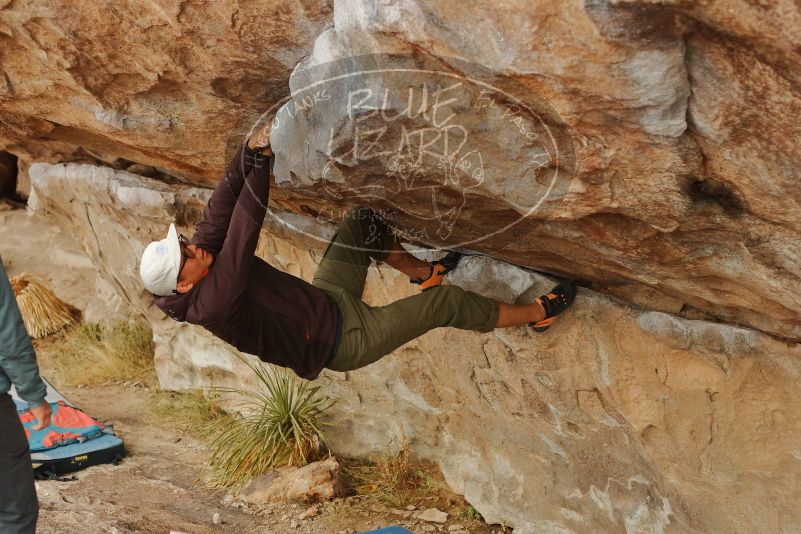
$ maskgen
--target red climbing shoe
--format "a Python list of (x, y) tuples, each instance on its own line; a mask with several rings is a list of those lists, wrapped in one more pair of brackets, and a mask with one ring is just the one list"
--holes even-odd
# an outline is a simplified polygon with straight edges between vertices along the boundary
[(444, 276), (456, 268), (462, 256), (460, 252), (450, 251), (444, 258), (431, 262), (431, 271), (428, 277), (425, 279), (420, 278), (410, 279), (410, 283), (420, 285), (422, 292), (441, 285), (444, 279)]
[(570, 281), (563, 281), (550, 290), (547, 294), (543, 295), (536, 300), (543, 308), (545, 312), (545, 319), (527, 324), (536, 332), (543, 332), (549, 328), (560, 314), (572, 304), (576, 295), (576, 287), (574, 283)]

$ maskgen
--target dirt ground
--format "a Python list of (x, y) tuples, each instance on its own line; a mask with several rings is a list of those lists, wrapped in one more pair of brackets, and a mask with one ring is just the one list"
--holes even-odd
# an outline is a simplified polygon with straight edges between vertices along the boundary
[[(114, 383), (98, 386), (64, 387), (49, 371), (48, 360), (54, 357), (47, 341), (36, 343), (42, 375), (50, 378), (63, 394), (91, 415), (110, 425), (125, 442), (127, 457), (118, 465), (94, 466), (76, 473), (78, 481), (39, 481), (36, 485), (41, 507), (38, 532), (46, 534), (101, 533), (167, 534), (172, 531), (193, 534), (216, 533), (279, 533), (327, 534), (352, 533), (394, 525), (404, 526), (415, 533), (434, 532), (469, 532), (479, 534), (499, 534), (510, 531), (460, 516), (466, 505), (461, 498), (444, 491), (429, 502), (416, 502), (417, 510), (434, 506), (449, 513), (447, 524), (436, 524), (405, 517), (410, 511), (389, 509), (372, 496), (350, 496), (320, 505), (318, 513), (305, 519), (300, 518), (309, 508), (309, 503), (292, 503), (252, 506), (223, 491), (211, 491), (200, 483), (205, 463), (204, 443), (181, 430), (154, 419), (149, 402), (152, 386), (145, 383)], [(69, 234), (38, 217), (0, 203), (0, 251), (9, 276), (28, 271), (43, 277), (61, 299), (81, 308), (94, 291), (95, 273), (91, 263)]]
[[(90, 414), (112, 427), (125, 442), (127, 457), (118, 465), (96, 466), (77, 472), (78, 481), (38, 481), (37, 490), (41, 505), (39, 533), (163, 533), (176, 532), (195, 534), (218, 532), (331, 534), (360, 532), (392, 525), (403, 526), (416, 533), (427, 532), (491, 534), (503, 530), (463, 516), (466, 506), (462, 498), (449, 492), (438, 471), (429, 469), (430, 482), (439, 490), (429, 491), (398, 509), (389, 508), (372, 495), (350, 495), (323, 503), (266, 503), (262, 505), (246, 504), (232, 492), (208, 489), (202, 482), (207, 458), (205, 443), (197, 437), (197, 429), (167, 422), (163, 413), (154, 409), (154, 398), (169, 399), (170, 419), (182, 405), (172, 396), (159, 391), (154, 377), (133, 381), (117, 381), (99, 385), (64, 386), (54, 364), (55, 359), (63, 357), (63, 343), (54, 337), (35, 342), (41, 372), (68, 398)], [(431, 507), (450, 513), (446, 524), (431, 523), (408, 516)]]
[[(469, 532), (485, 534), (502, 531), (478, 522), (452, 516), (459, 511), (454, 509), (446, 525), (440, 525), (401, 517), (370, 496), (351, 496), (324, 503), (317, 515), (306, 519), (298, 519), (310, 506), (303, 503), (272, 504), (258, 507), (246, 504), (225, 492), (207, 490), (200, 482), (205, 459), (203, 443), (174, 429), (153, 423), (147, 415), (147, 388), (121, 384), (94, 387), (58, 388), (70, 399), (92, 415), (110, 424), (125, 442), (128, 456), (118, 465), (95, 466), (76, 473), (79, 480), (71, 482), (39, 481), (36, 486), (41, 505), (39, 533), (118, 533), (164, 534), (175, 531), (197, 534), (228, 532), (245, 533), (298, 533), (331, 534), (345, 532), (359, 532), (391, 525), (401, 525), (414, 532), (447, 532), (457, 524)], [(430, 505), (446, 510), (443, 498)], [(46, 375), (46, 357), (43, 366)]]

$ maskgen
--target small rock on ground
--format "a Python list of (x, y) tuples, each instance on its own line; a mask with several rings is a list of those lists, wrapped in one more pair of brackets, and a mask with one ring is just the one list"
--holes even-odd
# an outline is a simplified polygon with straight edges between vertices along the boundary
[(443, 524), (446, 523), (448, 517), (448, 513), (440, 510), (436, 508), (429, 508), (417, 515), (416, 518), (419, 520)]
[(390, 508), (389, 511), (392, 514), (400, 516), (404, 518), (408, 518), (411, 517), (412, 513), (411, 511), (392, 508)]
[(319, 505), (316, 504), (311, 506), (301, 514), (298, 516), (298, 520), (303, 520), (315, 516), (319, 511)]

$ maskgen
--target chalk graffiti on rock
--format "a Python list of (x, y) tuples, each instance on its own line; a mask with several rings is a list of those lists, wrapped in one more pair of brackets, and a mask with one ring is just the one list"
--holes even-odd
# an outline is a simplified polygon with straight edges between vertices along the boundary
[[(496, 247), (515, 239), (511, 228), (539, 210), (554, 214), (560, 200), (570, 191), (576, 160), (569, 129), (548, 103), (539, 101), (530, 89), (483, 67), (458, 60), (399, 54), (351, 57), (296, 69), (290, 81), (292, 94), (279, 105), (270, 133), (274, 141), (276, 186), (296, 189), (299, 195), (330, 199), (338, 207), (361, 205), (385, 211), (399, 231), (413, 240), (459, 246), (491, 240)], [(489, 209), (497, 214), (497, 225), (478, 226), (472, 214)], [(313, 209), (319, 213), (323, 203), (315, 202)], [(322, 220), (338, 219), (319, 215)]]
[[(409, 212), (418, 219), (438, 222), (437, 236), (444, 240), (451, 234), (462, 210), (467, 203), (470, 190), (479, 187), (485, 180), (484, 163), (480, 150), (468, 150), (469, 130), (457, 121), (457, 114), (449, 107), (461, 100), (447, 94), (463, 88), (463, 81), (432, 91), (425, 87), (408, 87), (399, 107), (397, 95), (391, 95), (388, 87), (379, 92), (369, 88), (351, 89), (347, 95), (347, 116), (351, 122), (348, 142), (343, 149), (340, 128), (331, 128), (326, 153), (328, 161), (323, 171), (323, 183), (329, 186), (337, 182), (330, 175), (337, 165), (346, 162), (351, 165), (379, 158), (385, 171), (385, 179), (371, 181), (364, 184), (329, 187), (329, 194), (341, 197), (346, 195), (360, 199), (379, 198), (401, 211)], [(409, 206), (409, 194), (431, 200), (417, 209)], [(425, 229), (415, 237), (423, 239), (429, 237)], [(459, 193), (458, 202), (454, 202), (454, 191)]]

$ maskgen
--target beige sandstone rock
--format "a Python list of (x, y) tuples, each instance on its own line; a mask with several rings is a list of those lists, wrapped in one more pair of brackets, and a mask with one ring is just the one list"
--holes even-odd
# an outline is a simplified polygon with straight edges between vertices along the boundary
[[(275, 131), (277, 183), (270, 192), (273, 206), (258, 252), (274, 264), (308, 280), (341, 212), (375, 186), (384, 188), (367, 203), (397, 212), (396, 224), (418, 230), (421, 241), (467, 247), (499, 258), (474, 257), (464, 263), (451, 282), (509, 302), (531, 300), (552, 281), (506, 262), (586, 280), (574, 309), (542, 337), (513, 328), (482, 335), (446, 330), (432, 332), (371, 367), (350, 374), (325, 373), (320, 383), (338, 397), (332, 441), (338, 453), (360, 455), (396, 449), (407, 439), (414, 453), (438, 463), (451, 486), (466, 496), (488, 521), (513, 525), (516, 532), (735, 532), (801, 530), (799, 344), (801, 337), (800, 232), (801, 9), (797, 2), (607, 0), (480, 3), (425, 0), (297, 0), (288, 3), (52, 2), (0, 2), (0, 148), (18, 154), (22, 190), (33, 184), (31, 205), (79, 238), (100, 271), (92, 307), (108, 316), (144, 314), (154, 327), (161, 384), (178, 389), (198, 384), (253, 385), (224, 347), (197, 327), (173, 323), (150, 304), (135, 270), (146, 241), (161, 237), (169, 221), (188, 234), (210, 192), (174, 182), (166, 173), (193, 184), (210, 185), (219, 177), (226, 156), (260, 114), (292, 92), (301, 103), (304, 83), (335, 60), (359, 54), (400, 51), (420, 65), (487, 81), (535, 109), (564, 158), (544, 168), (563, 171), (555, 189), (525, 218), (540, 184), (535, 146), (522, 141), (515, 118), (510, 98), (483, 109), (472, 85), (460, 89), (461, 103), (452, 105), (469, 139), (463, 161), (485, 163), (481, 181), (448, 174), (433, 160), (409, 169), (397, 167), (399, 122), (386, 130), (397, 137), (374, 144), (374, 158), (347, 154), (356, 134), (345, 108), (325, 104), (324, 93)], [(366, 299), (383, 304), (415, 291), (403, 278), (385, 268), (371, 270)], [(423, 87), (421, 78), (389, 75), (361, 80), (371, 89)], [(431, 115), (403, 123), (412, 131), (432, 123)], [(443, 210), (434, 217), (419, 206), (434, 199)], [(48, 165), (36, 162), (105, 162), (109, 165)], [(146, 165), (150, 180), (117, 169), (142, 170)], [(404, 108), (398, 95), (389, 109)]]
[[(247, 502), (260, 504), (276, 501), (290, 501), (295, 500), (316, 501), (329, 500), (337, 496), (341, 493), (339, 482), (339, 464), (334, 457), (323, 461), (315, 462), (302, 467), (285, 467), (258, 477), (249, 482), (240, 492), (240, 497)], [(303, 520), (316, 514), (318, 509), (311, 507), (297, 518)]]
[[(470, 240), (470, 247), (519, 264), (594, 281), (599, 288), (653, 308), (697, 317), (697, 309), (732, 323), (745, 324), (788, 338), (799, 340), (799, 219), (799, 173), (798, 116), (801, 100), (793, 83), (801, 74), (800, 59), (792, 43), (798, 43), (801, 11), (789, 1), (778, 2), (757, 13), (738, 2), (716, 2), (696, 8), (687, 3), (613, 2), (508, 2), (493, 8), (482, 4), (453, 7), (447, 2), (397, 1), (376, 10), (362, 0), (336, 1), (333, 27), (318, 38), (312, 55), (293, 73), (295, 100), (301, 99), (308, 69), (336, 58), (386, 51), (414, 54), (415, 62), (469, 76), (476, 70), (442, 55), (480, 63), (501, 74), (490, 81), (503, 90), (521, 82), (525, 102), (550, 106), (558, 119), (550, 128), (571, 139), (575, 160), (570, 187), (507, 231), (480, 239), (518, 216), (526, 203), (532, 157), (520, 157), (522, 143), (502, 130), (503, 121), (461, 109), (456, 120), (470, 132), (468, 148), (484, 155), (486, 178), (478, 187), (442, 186), (439, 194), (471, 193), (448, 239), (437, 239), (437, 223), (415, 213), (415, 205), (425, 204), (429, 192), (419, 186), (441, 183), (437, 162), (424, 163), (413, 187), (399, 195), (370, 198), (371, 206), (398, 209), (401, 224), (427, 231), (427, 241), (449, 245)], [(335, 155), (354, 142), (353, 120), (344, 105), (316, 106), (288, 119), (276, 139), (278, 181), (296, 186), (291, 192), (301, 194), (313, 187), (309, 202), (323, 212), (334, 194), (320, 194), (379, 184), (390, 171), (393, 157), (372, 158)], [(338, 132), (333, 152), (325, 134), (313, 135), (320, 128)], [(391, 88), (415, 83), (386, 76), (380, 81)], [(313, 145), (299, 152), (297, 134)], [(389, 102), (390, 113), (403, 110), (403, 102)], [(419, 117), (409, 128), (426, 125)]]
[(84, 320), (96, 322), (105, 318), (109, 305), (109, 300), (118, 300), (119, 296), (115, 293), (106, 291), (102, 293), (96, 292), (97, 270), (94, 264), (84, 253), (84, 249), (74, 234), (44, 218), (22, 209), (7, 210), (0, 208), (0, 254), (6, 274), (11, 278), (27, 272), (45, 281), (59, 299), (81, 310)]
[(443, 524), (447, 522), (448, 513), (442, 511), (436, 508), (428, 508), (415, 516), (415, 518), (422, 521), (426, 521), (430, 522)]
[[(512, 525), (518, 532), (573, 531), (687, 532), (790, 531), (801, 527), (801, 517), (795, 504), (801, 499), (801, 423), (796, 410), (801, 401), (801, 348), (750, 329), (678, 317), (630, 305), (582, 287), (574, 307), (543, 336), (516, 327), (483, 334), (446, 329), (431, 332), (370, 367), (350, 373), (324, 372), (319, 381), (326, 393), (339, 399), (332, 414), (330, 439), (337, 455), (375, 455), (395, 451), (408, 441), (414, 454), (438, 463), (452, 489), (463, 494), (488, 522)], [(156, 365), (163, 386), (175, 388), (206, 384), (254, 387), (253, 379), (219, 342), (197, 327), (175, 323), (153, 308), (136, 281), (137, 254), (147, 240), (161, 236), (169, 220), (190, 221), (208, 192), (186, 187), (171, 187), (126, 173), (87, 165), (36, 165), (31, 169), (37, 209), (75, 231), (99, 265), (109, 292), (124, 287), (118, 298), (135, 313), (144, 313), (151, 321), (157, 343)], [(331, 229), (315, 225), (313, 220), (273, 213), (268, 219), (258, 252), (274, 265), (309, 280), (322, 251), (311, 235), (330, 237)], [(489, 257), (468, 257), (450, 279), (451, 283), (509, 302), (530, 300), (551, 286), (552, 281)], [(365, 299), (376, 306), (415, 292), (401, 275), (383, 267), (370, 269)], [(96, 243), (115, 243), (117, 251), (107, 250)]]
[(0, 145), (35, 160), (62, 161), (52, 152), (68, 145), (85, 147), (85, 154), (111, 162), (118, 158), (172, 170), (176, 174), (207, 184), (218, 177), (229, 136), (246, 132), (256, 116), (287, 93), (287, 76), (331, 16), (330, 0), (277, 0), (212, 4), (181, 1), (120, 2), (49, 0), (28, 2), (0, 2), (0, 38), (3, 52), (0, 61)]
[[(420, 188), (369, 200), (374, 207), (392, 206), (400, 212), (399, 222), (444, 245), (470, 241), (469, 247), (520, 265), (591, 281), (599, 291), (620, 296), (633, 303), (690, 318), (705, 317), (748, 326), (791, 340), (801, 340), (800, 228), (799, 145), (801, 9), (795, 2), (609, 0), (481, 3), (425, 0), (308, 0), (226, 3), (52, 2), (8, 2), (0, 11), (0, 34), (4, 52), (0, 61), (0, 146), (24, 157), (21, 168), (33, 161), (103, 161), (121, 169), (133, 163), (151, 166), (197, 184), (211, 184), (219, 177), (227, 153), (262, 113), (288, 96), (290, 83), (298, 95), (304, 68), (347, 56), (385, 51), (409, 52), (422, 65), (435, 65), (457, 76), (479, 74), (543, 112), (564, 153), (558, 165), (566, 172), (557, 194), (509, 229), (487, 236), (518, 220), (536, 188), (535, 146), (526, 146), (503, 119), (459, 109), (473, 155), (481, 154), (486, 172), (480, 186), (447, 185), (443, 167), (431, 161), (418, 168), (417, 185), (435, 186), (445, 209), (466, 199), (456, 218), (448, 208), (432, 219), (419, 211), (432, 192)], [(382, 183), (395, 161), (387, 157), (337, 159), (331, 179), (323, 180), (326, 127), (336, 128), (339, 149), (349, 144), (348, 119), (341, 107), (324, 112), (321, 124), (286, 123), (285, 137), (275, 136), (282, 188), (274, 187), (270, 197), (279, 209), (336, 219), (335, 211), (360, 200), (341, 196), (342, 189)], [(387, 86), (403, 91), (407, 78), (386, 77)], [(377, 150), (397, 149), (394, 143), (377, 143)], [(445, 238), (439, 234), (445, 220), (450, 230)]]

